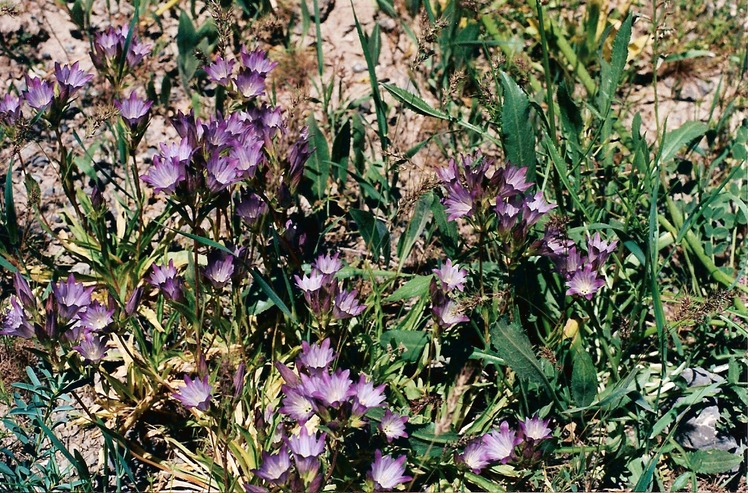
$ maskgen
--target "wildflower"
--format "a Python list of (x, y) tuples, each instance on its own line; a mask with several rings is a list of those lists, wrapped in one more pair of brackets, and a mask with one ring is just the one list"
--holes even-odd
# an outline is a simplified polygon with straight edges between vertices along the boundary
[(434, 274), (439, 278), (443, 285), (445, 285), (448, 292), (456, 289), (460, 291), (464, 291), (465, 283), (467, 280), (467, 271), (459, 268), (459, 264), (453, 264), (451, 259), (447, 259), (445, 263), (438, 269), (433, 269)]
[(601, 239), (599, 232), (591, 238), (588, 235), (587, 242), (587, 248), (588, 252), (587, 259), (595, 269), (599, 269), (603, 266), (610, 255), (615, 249), (618, 243), (617, 239), (609, 243), (608, 243)]
[(287, 171), (288, 181), (286, 182), (291, 191), (295, 190), (299, 183), (303, 175), (305, 163), (313, 153), (313, 149), (309, 145), (308, 127), (304, 127), (300, 133), (299, 137), (290, 148), (288, 158), (289, 167)]
[(483, 436), (482, 441), (486, 451), (487, 456), (490, 460), (499, 461), (503, 464), (509, 461), (513, 455), (515, 446), (521, 442), (521, 439), (518, 439), (514, 430), (510, 431), (508, 427), (508, 423), (505, 421), (500, 424), (499, 430), (495, 430), (490, 433)]
[(114, 105), (120, 110), (120, 114), (130, 127), (135, 128), (145, 121), (146, 116), (153, 103), (152, 101), (140, 99), (134, 91), (130, 93), (128, 98), (121, 101), (115, 100)]
[(313, 264), (314, 268), (325, 276), (329, 282), (335, 274), (342, 269), (343, 265), (339, 258), (339, 252), (332, 255), (328, 254), (324, 255), (319, 255)]
[(291, 466), (290, 456), (286, 445), (284, 444), (276, 454), (270, 454), (263, 451), (262, 458), (262, 464), (260, 468), (252, 471), (258, 476), (265, 480), (274, 484), (282, 484), (286, 482), (288, 472)]
[(405, 431), (405, 424), (408, 420), (408, 416), (403, 416), (396, 413), (392, 413), (389, 409), (387, 409), (383, 418), (379, 425), (379, 429), (383, 432), (388, 442), (391, 443), (396, 438), (405, 438), (409, 436)]
[(358, 293), (357, 289), (350, 292), (342, 290), (336, 295), (333, 307), (333, 315), (336, 319), (341, 320), (357, 316), (365, 310), (366, 306), (359, 303), (357, 297)]
[(16, 295), (25, 309), (36, 310), (36, 297), (34, 296), (28, 283), (20, 272), (16, 271), (13, 276), (13, 281)]
[(6, 94), (2, 100), (0, 100), (0, 121), (8, 125), (14, 125), (22, 118), (21, 103), (21, 98), (14, 94)]
[(74, 95), (77, 91), (83, 87), (93, 79), (93, 75), (79, 69), (79, 63), (75, 62), (72, 66), (62, 65), (55, 61), (55, 73), (58, 84), (60, 88), (60, 99), (65, 100)]
[(98, 332), (103, 330), (109, 326), (113, 321), (114, 308), (109, 309), (98, 301), (93, 301), (80, 316), (81, 323), (85, 331), (89, 331)]
[(14, 336), (29, 339), (33, 337), (35, 333), (34, 329), (28, 319), (26, 314), (17, 297), (12, 295), (10, 298), (10, 308), (3, 318), (2, 327), (0, 331), (0, 335), (9, 336)]
[(456, 181), (459, 176), (459, 170), (456, 163), (455, 159), (451, 158), (446, 166), (436, 168), (436, 173), (441, 182), (446, 185)]
[(143, 44), (135, 35), (131, 40), (131, 44), (126, 56), (126, 61), (129, 66), (133, 67), (140, 63), (143, 59), (151, 53), (152, 44)]
[(462, 453), (457, 456), (457, 460), (465, 465), (473, 472), (477, 474), (490, 463), (490, 461), (486, 447), (480, 439), (476, 439), (469, 443), (465, 448)]
[(52, 285), (52, 289), (57, 305), (58, 314), (63, 321), (68, 321), (76, 317), (82, 310), (90, 305), (91, 301), (91, 295), (95, 288), (94, 287), (86, 288), (81, 283), (77, 283), (73, 275), (71, 273), (66, 281), (60, 281)]
[(549, 419), (541, 420), (536, 413), (532, 418), (525, 418), (525, 420), (519, 422), (520, 434), (525, 440), (529, 440), (536, 442), (543, 440), (551, 436), (551, 431), (548, 427)]
[(176, 301), (182, 298), (182, 290), (183, 282), (181, 278), (177, 276), (177, 271), (172, 260), (170, 260), (168, 265), (160, 266), (154, 264), (152, 268), (152, 272), (148, 282), (155, 287), (158, 287), (167, 298)]
[(518, 222), (521, 210), (520, 208), (510, 203), (503, 200), (499, 197), (494, 209), (497, 215), (499, 220), (497, 228), (501, 234), (509, 234)]
[(139, 305), (143, 292), (143, 288), (144, 287), (140, 286), (134, 289), (126, 303), (125, 310), (125, 315), (131, 316), (135, 313)]
[(531, 187), (534, 183), (526, 181), (526, 174), (529, 168), (519, 168), (509, 165), (498, 170), (492, 178), (492, 182), (494, 182), (498, 190), (497, 194), (500, 199), (509, 198), (522, 193)]
[(267, 58), (267, 52), (260, 50), (256, 50), (249, 52), (247, 52), (245, 47), (242, 47), (240, 54), (242, 65), (247, 69), (263, 76), (267, 74), (275, 68), (279, 64)]
[(173, 394), (173, 396), (189, 409), (196, 408), (202, 411), (206, 411), (210, 405), (212, 387), (208, 382), (208, 375), (204, 376), (202, 379), (198, 378), (193, 380), (185, 374), (184, 379), (185, 386), (180, 389), (179, 392)]
[(307, 395), (288, 386), (284, 385), (282, 389), (285, 394), (283, 405), (279, 410), (279, 412), (288, 416), (301, 424), (306, 423), (314, 413), (315, 409), (314, 403)]
[(235, 64), (234, 60), (226, 60), (220, 56), (218, 56), (215, 61), (206, 67), (205, 66), (205, 71), (210, 80), (222, 86), (229, 86), (234, 65)]
[(144, 175), (140, 175), (140, 179), (152, 186), (156, 193), (162, 192), (173, 193), (181, 182), (185, 181), (186, 177), (186, 168), (183, 162), (176, 158), (166, 159), (162, 159), (157, 154), (153, 158), (153, 164)]
[(322, 433), (318, 438), (316, 433), (310, 434), (305, 426), (301, 426), (300, 431), (298, 435), (294, 435), (286, 441), (291, 450), (296, 458), (307, 458), (318, 457), (324, 452), (325, 446), (326, 433)]
[(313, 293), (321, 289), (323, 285), (324, 278), (323, 274), (315, 270), (313, 270), (310, 275), (304, 275), (300, 278), (299, 276), (295, 275), (294, 277), (296, 281), (297, 286), (306, 293), (304, 294)]
[(256, 194), (251, 193), (244, 196), (236, 207), (236, 212), (238, 216), (250, 225), (256, 224), (262, 216), (264, 216), (268, 211), (268, 205)]
[(362, 416), (370, 409), (378, 407), (382, 407), (385, 403), (385, 398), (384, 393), (385, 385), (383, 384), (376, 387), (362, 374), (358, 382), (353, 387), (353, 406), (352, 413), (357, 416)]
[(250, 70), (241, 70), (235, 81), (236, 88), (243, 97), (247, 99), (251, 99), (263, 94), (265, 90), (265, 78), (260, 74)]
[(79, 343), (79, 344), (73, 348), (87, 361), (92, 362), (99, 362), (105, 357), (108, 350), (106, 346), (106, 342), (104, 338), (91, 334), (85, 334)]
[(208, 264), (203, 271), (204, 275), (214, 288), (218, 289), (222, 288), (231, 282), (231, 277), (235, 271), (233, 260), (233, 256), (225, 252), (219, 251), (211, 254), (208, 260)]
[(302, 351), (299, 356), (297, 366), (305, 368), (313, 374), (320, 373), (327, 369), (330, 363), (334, 360), (336, 356), (334, 352), (330, 347), (330, 339), (326, 338), (321, 344), (310, 345), (307, 341), (302, 341)]
[(233, 147), (228, 156), (235, 161), (237, 172), (241, 178), (246, 179), (252, 178), (255, 174), (258, 166), (264, 158), (263, 151), (264, 142), (257, 140), (250, 140), (238, 146)]
[(159, 144), (161, 152), (160, 155), (162, 159), (167, 160), (175, 159), (180, 162), (185, 163), (189, 161), (196, 149), (192, 146), (187, 138), (182, 138), (179, 143), (172, 143), (168, 144), (164, 143)]
[(447, 188), (447, 196), (443, 201), (448, 220), (452, 221), (458, 218), (472, 215), (473, 211), (473, 198), (469, 191), (457, 182), (450, 184)]
[(525, 200), (523, 204), (523, 222), (526, 229), (533, 225), (544, 215), (556, 207), (556, 204), (545, 202), (542, 191), (538, 191), (532, 198), (531, 200)]
[(48, 82), (35, 77), (29, 77), (27, 74), (25, 78), (26, 79), (27, 89), (24, 93), (24, 98), (27, 104), (32, 108), (38, 111), (44, 111), (50, 106), (53, 100), (54, 94), (53, 86)]
[(465, 316), (457, 302), (448, 298), (443, 304), (438, 304), (433, 307), (432, 311), (437, 318), (437, 323), (444, 328), (448, 328), (460, 323), (469, 321), (469, 317)]
[(336, 407), (340, 405), (353, 395), (352, 381), (349, 378), (350, 370), (338, 370), (333, 374), (322, 373), (321, 378), (321, 383), (318, 390), (311, 395), (320, 400), (325, 406)]
[(604, 285), (604, 281), (593, 268), (593, 264), (586, 264), (583, 269), (576, 271), (571, 278), (566, 283), (568, 288), (566, 295), (572, 296), (577, 295), (585, 298), (590, 301), (595, 293)]
[(215, 193), (228, 189), (232, 185), (240, 181), (241, 177), (237, 168), (238, 160), (226, 156), (222, 156), (217, 152), (213, 152), (206, 165), (207, 173), (207, 178), (206, 183), (209, 190)]
[(304, 458), (300, 457), (295, 457), (295, 462), (297, 471), (300, 478), (304, 484), (303, 491), (313, 493), (319, 490), (321, 486), (323, 477), (319, 474), (321, 464), (319, 459), (315, 457)]
[(375, 450), (375, 458), (368, 476), (373, 480), (377, 490), (389, 491), (397, 486), (413, 479), (411, 476), (404, 476), (406, 456), (404, 455), (394, 459), (391, 455), (383, 456), (381, 450)]

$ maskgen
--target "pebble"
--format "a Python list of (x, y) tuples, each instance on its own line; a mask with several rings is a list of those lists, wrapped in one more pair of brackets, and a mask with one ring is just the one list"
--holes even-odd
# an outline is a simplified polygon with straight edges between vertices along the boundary
[(367, 65), (361, 62), (355, 62), (352, 67), (352, 71), (355, 73), (361, 73), (367, 71)]
[(384, 17), (378, 21), (378, 23), (382, 30), (386, 32), (390, 32), (396, 29), (397, 25), (396, 21), (390, 17)]

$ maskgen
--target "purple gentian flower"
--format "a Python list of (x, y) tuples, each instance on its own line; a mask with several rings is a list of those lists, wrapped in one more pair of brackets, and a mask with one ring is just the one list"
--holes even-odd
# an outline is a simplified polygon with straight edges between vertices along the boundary
[(524, 192), (532, 186), (532, 182), (526, 181), (527, 167), (519, 168), (509, 165), (498, 170), (492, 179), (497, 185), (499, 199), (510, 198)]
[(291, 466), (290, 456), (286, 445), (284, 444), (277, 453), (272, 455), (266, 452), (262, 453), (262, 464), (260, 468), (252, 471), (258, 476), (267, 481), (273, 484), (282, 484), (286, 482), (288, 472)]
[(609, 243), (608, 243), (601, 239), (599, 232), (597, 232), (591, 239), (588, 235), (587, 242), (587, 251), (588, 249), (587, 261), (591, 263), (594, 269), (599, 269), (604, 265), (606, 260), (615, 249), (618, 243), (617, 239)]
[(60, 88), (60, 95), (61, 99), (66, 100), (74, 95), (77, 91), (83, 87), (93, 79), (93, 75), (79, 69), (79, 63), (75, 62), (72, 66), (65, 65), (61, 66), (59, 62), (55, 62), (55, 73), (58, 84)]
[(153, 155), (153, 164), (144, 175), (140, 175), (140, 179), (152, 186), (156, 193), (162, 192), (173, 193), (181, 182), (186, 181), (186, 168), (184, 163), (176, 158), (167, 159), (163, 159), (158, 155)]
[(303, 175), (305, 164), (313, 152), (309, 145), (308, 127), (304, 127), (300, 133), (299, 137), (290, 148), (288, 155), (288, 161), (289, 165), (288, 172), (288, 186), (293, 191), (298, 185)]
[(8, 93), (0, 102), (0, 121), (8, 125), (14, 125), (22, 118), (21, 99), (17, 95)]
[(236, 207), (236, 211), (237, 215), (250, 225), (256, 224), (262, 216), (264, 216), (269, 210), (267, 205), (257, 194), (250, 193), (242, 198), (242, 199)]
[(404, 455), (394, 459), (391, 455), (383, 456), (381, 450), (375, 450), (375, 459), (370, 470), (369, 476), (374, 483), (376, 490), (387, 491), (391, 491), (397, 486), (413, 479), (411, 476), (404, 475), (405, 469), (406, 456)]
[(244, 98), (249, 99), (254, 98), (263, 94), (265, 90), (265, 80), (263, 76), (256, 72), (248, 70), (241, 70), (238, 76), (235, 80), (235, 84), (238, 91)]
[(242, 47), (240, 54), (242, 64), (245, 68), (262, 75), (266, 75), (276, 67), (279, 64), (267, 58), (267, 53), (262, 50), (254, 50), (250, 52), (247, 52), (245, 47)]
[(468, 317), (464, 315), (458, 303), (450, 299), (441, 304), (437, 305), (432, 308), (432, 312), (436, 315), (438, 324), (444, 328), (448, 328), (460, 323), (469, 321)]
[(324, 373), (321, 376), (321, 385), (319, 385), (319, 390), (313, 393), (312, 396), (320, 400), (325, 406), (338, 407), (350, 397), (353, 395), (352, 381), (349, 379), (350, 370), (338, 370), (331, 375)]
[(333, 315), (337, 320), (342, 320), (357, 316), (361, 314), (365, 310), (366, 306), (360, 303), (357, 298), (358, 294), (357, 289), (350, 292), (342, 289), (335, 297), (333, 308)]
[(66, 281), (60, 281), (52, 285), (52, 291), (58, 306), (58, 314), (63, 321), (68, 321), (76, 317), (82, 310), (90, 305), (91, 301), (91, 295), (95, 288), (93, 287), (87, 288), (82, 284), (77, 282), (71, 273)]
[(54, 97), (54, 90), (52, 84), (35, 77), (29, 77), (27, 74), (25, 77), (27, 86), (27, 90), (24, 93), (24, 98), (27, 104), (32, 108), (38, 111), (43, 111), (47, 109), (52, 102)]
[(459, 175), (459, 171), (455, 159), (450, 158), (446, 166), (436, 168), (436, 173), (442, 184), (447, 185), (451, 184), (456, 181)]
[(230, 82), (234, 65), (235, 64), (234, 60), (226, 60), (219, 55), (214, 62), (204, 68), (210, 80), (222, 86), (228, 86)]
[(455, 182), (447, 186), (447, 195), (443, 201), (448, 220), (452, 221), (458, 218), (472, 215), (473, 211), (473, 198), (470, 192), (464, 188), (461, 184)]
[(315, 270), (314, 270), (308, 275), (304, 275), (301, 278), (297, 275), (294, 276), (297, 286), (301, 289), (306, 293), (313, 293), (321, 289), (323, 285), (324, 278), (323, 274)]
[(231, 277), (234, 273), (234, 269), (233, 255), (230, 255), (225, 252), (220, 251), (214, 253), (209, 256), (207, 265), (203, 272), (205, 276), (214, 288), (220, 289), (227, 285), (231, 282)]
[(356, 416), (362, 416), (370, 409), (380, 407), (386, 404), (386, 398), (384, 394), (385, 384), (375, 387), (372, 382), (368, 381), (365, 375), (361, 374), (358, 382), (353, 387), (353, 404), (352, 413)]
[(6, 313), (3, 319), (2, 326), (2, 330), (0, 330), (0, 335), (21, 337), (27, 339), (34, 337), (35, 333), (34, 329), (28, 319), (26, 314), (17, 297), (11, 294), (10, 301), (10, 308)]
[(315, 406), (311, 398), (304, 393), (296, 390), (284, 384), (281, 389), (285, 394), (283, 405), (279, 410), (280, 414), (285, 414), (301, 424), (306, 423), (314, 413)]
[(322, 433), (318, 438), (316, 433), (310, 434), (305, 426), (300, 426), (300, 431), (298, 435), (294, 435), (287, 439), (286, 442), (297, 459), (300, 458), (307, 458), (318, 457), (324, 452), (325, 446), (326, 433)]
[(408, 416), (403, 416), (396, 413), (392, 413), (389, 409), (387, 409), (383, 418), (379, 425), (379, 429), (383, 432), (388, 442), (391, 443), (396, 438), (406, 438), (409, 436), (405, 431), (405, 424), (408, 420)]
[(339, 260), (339, 252), (332, 255), (328, 254), (324, 255), (319, 255), (313, 264), (314, 268), (325, 276), (327, 281), (331, 280), (337, 272), (341, 270), (343, 266), (342, 261)]
[(85, 334), (78, 345), (73, 348), (87, 361), (92, 362), (99, 362), (105, 357), (108, 350), (107, 347), (105, 338), (97, 336), (93, 334)]
[(172, 259), (170, 259), (168, 265), (160, 266), (153, 264), (151, 276), (146, 280), (152, 285), (159, 288), (165, 296), (169, 299), (176, 301), (181, 300), (182, 294), (183, 280), (178, 275)]
[(505, 421), (500, 424), (499, 430), (495, 430), (490, 433), (483, 436), (482, 441), (489, 459), (495, 461), (500, 461), (503, 465), (510, 460), (514, 453), (515, 446), (521, 443), (521, 438), (517, 438), (515, 430), (509, 430), (508, 423)]
[(481, 439), (477, 439), (472, 441), (467, 445), (462, 453), (457, 456), (458, 461), (463, 463), (473, 472), (477, 474), (490, 463), (490, 461), (487, 450)]
[(551, 435), (551, 431), (548, 427), (549, 419), (540, 419), (536, 413), (532, 418), (525, 418), (525, 420), (519, 422), (520, 436), (529, 441), (537, 442), (549, 438)]
[(459, 264), (453, 264), (449, 257), (444, 264), (438, 269), (433, 269), (434, 274), (436, 275), (447, 288), (447, 292), (456, 289), (460, 291), (464, 291), (465, 284), (467, 280), (467, 271), (463, 269), (460, 269)]
[(498, 217), (499, 221), (497, 227), (499, 233), (504, 234), (510, 233), (518, 221), (521, 209), (510, 203), (505, 201), (498, 197), (496, 205), (494, 209)]
[(120, 110), (120, 114), (130, 127), (134, 128), (144, 122), (149, 110), (153, 103), (152, 101), (140, 99), (134, 91), (132, 91), (127, 99), (124, 99), (120, 102), (119, 100), (115, 100), (114, 105)]
[(131, 67), (135, 66), (151, 53), (152, 44), (143, 44), (136, 36), (132, 36), (131, 43), (126, 58), (127, 64)]
[(538, 191), (532, 198), (531, 200), (525, 200), (523, 207), (523, 222), (526, 228), (528, 228), (535, 224), (541, 217), (556, 207), (557, 204), (545, 202), (542, 191)]
[(187, 409), (195, 408), (202, 411), (206, 411), (209, 407), (212, 396), (212, 387), (208, 382), (208, 375), (204, 376), (202, 379), (198, 378), (193, 380), (185, 374), (184, 379), (185, 386), (180, 389), (179, 392), (173, 394), (173, 397), (180, 401)]
[(566, 295), (572, 296), (576, 295), (591, 300), (595, 293), (604, 285), (604, 281), (593, 268), (592, 264), (586, 264), (583, 269), (576, 271), (571, 278), (566, 284), (568, 288)]
[(264, 142), (257, 140), (251, 140), (251, 141), (241, 144), (232, 148), (229, 155), (236, 163), (236, 168), (238, 173), (242, 179), (252, 178), (255, 174), (258, 166), (264, 158), (263, 149)]
[(36, 309), (37, 301), (28, 283), (19, 271), (14, 273), (13, 280), (16, 295), (24, 308), (34, 310)]
[(299, 356), (297, 363), (299, 367), (306, 368), (310, 373), (315, 374), (321, 373), (328, 368), (329, 364), (335, 359), (336, 355), (330, 346), (330, 339), (326, 338), (321, 344), (316, 344), (310, 345), (307, 341), (302, 341), (302, 351)]
[(215, 193), (228, 189), (232, 185), (242, 180), (241, 176), (237, 168), (238, 160), (228, 157), (222, 156), (217, 152), (213, 152), (206, 165), (207, 173), (207, 178), (206, 183), (209, 189)]
[(107, 328), (113, 321), (114, 308), (109, 309), (98, 301), (93, 301), (79, 317), (82, 325), (86, 332), (90, 331), (97, 332), (101, 331)]

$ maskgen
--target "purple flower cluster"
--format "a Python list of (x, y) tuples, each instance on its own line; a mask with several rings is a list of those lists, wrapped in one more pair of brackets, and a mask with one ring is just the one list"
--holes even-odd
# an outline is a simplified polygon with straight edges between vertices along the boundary
[(565, 237), (563, 233), (555, 226), (551, 226), (546, 229), (546, 233), (543, 243), (543, 250), (553, 261), (557, 269), (565, 278), (568, 289), (566, 294), (570, 296), (579, 296), (590, 300), (602, 287), (605, 283), (602, 271), (603, 266), (610, 255), (614, 252), (619, 241), (615, 240), (609, 243), (603, 240), (598, 232), (591, 238), (588, 234), (586, 248), (587, 254), (583, 256), (572, 241)]
[(467, 271), (460, 268), (459, 264), (453, 264), (451, 259), (449, 259), (438, 269), (432, 270), (437, 277), (431, 281), (430, 292), (432, 303), (432, 312), (436, 319), (437, 324), (444, 328), (449, 328), (460, 323), (467, 322), (469, 319), (464, 313), (458, 302), (454, 297), (457, 291), (463, 292), (467, 278)]
[(300, 288), (309, 307), (318, 320), (325, 321), (331, 316), (338, 320), (343, 320), (360, 315), (366, 307), (358, 301), (358, 290), (347, 291), (341, 288), (335, 275), (343, 266), (338, 253), (331, 255), (319, 255), (313, 264), (310, 274), (301, 276), (295, 275), (296, 285)]
[(212, 387), (208, 382), (208, 376), (206, 375), (202, 378), (191, 379), (188, 375), (184, 375), (184, 386), (177, 392), (173, 394), (173, 397), (181, 402), (187, 409), (195, 408), (202, 411), (207, 411), (210, 405), (210, 401), (212, 398)]
[(43, 340), (58, 341), (62, 340), (77, 344), (74, 348), (86, 361), (97, 362), (104, 358), (107, 352), (108, 334), (114, 321), (115, 306), (112, 299), (105, 305), (91, 298), (95, 287), (86, 287), (81, 283), (77, 282), (71, 273), (67, 280), (52, 283), (51, 290), (44, 303), (44, 308), (40, 309), (39, 304), (28, 283), (20, 273), (14, 273), (15, 294), (10, 297), (10, 308), (5, 314), (0, 335), (13, 336), (29, 339), (36, 336)]
[(484, 435), (473, 440), (467, 444), (461, 453), (457, 454), (456, 461), (462, 464), (475, 473), (479, 473), (485, 467), (495, 463), (505, 464), (513, 460), (530, 459), (537, 459), (539, 455), (538, 444), (551, 436), (551, 431), (548, 427), (549, 420), (542, 420), (536, 415), (531, 418), (527, 418), (519, 422), (519, 430), (511, 430), (507, 422), (503, 421), (498, 428)]
[[(308, 428), (316, 421), (330, 431), (342, 432), (347, 428), (362, 428), (367, 422), (366, 414), (373, 409), (386, 409), (377, 428), (389, 444), (396, 439), (408, 436), (404, 426), (409, 418), (389, 410), (384, 393), (385, 385), (376, 385), (361, 373), (356, 383), (350, 378), (350, 370), (344, 369), (333, 370), (332, 365), (337, 356), (333, 350), (329, 338), (313, 345), (302, 341), (302, 350), (295, 362), (296, 372), (278, 360), (275, 364), (284, 380), (282, 406), (278, 411), (292, 423), (299, 426), (300, 432), (284, 439), (280, 449), (274, 453), (264, 452), (261, 467), (253, 472), (272, 486), (287, 486), (293, 491), (318, 491), (322, 485), (321, 456), (327, 452), (325, 445), (327, 434), (311, 433)], [(376, 450), (374, 461), (369, 472), (369, 478), (378, 490), (388, 490), (411, 479), (404, 475), (406, 457), (383, 456), (381, 450)], [(337, 258), (327, 257), (317, 263), (321, 275), (335, 275)], [(247, 485), (248, 491), (265, 491), (262, 487)]]
[(520, 168), (510, 165), (500, 168), (496, 168), (493, 161), (483, 158), (480, 154), (461, 156), (459, 165), (455, 159), (450, 159), (447, 165), (436, 170), (437, 175), (445, 191), (443, 202), (449, 220), (455, 220), (462, 217), (470, 218), (491, 208), (495, 211), (496, 228), (501, 237), (518, 242), (523, 242), (529, 230), (541, 217), (556, 206), (546, 202), (540, 190), (534, 194), (527, 193), (534, 183), (527, 181), (527, 168)]
[(175, 301), (180, 301), (183, 295), (184, 281), (182, 277), (177, 274), (177, 270), (174, 264), (173, 260), (169, 260), (168, 265), (153, 265), (151, 275), (147, 280), (152, 286), (157, 287), (166, 298)]
[(124, 25), (120, 27), (111, 27), (106, 30), (96, 34), (93, 44), (93, 50), (90, 54), (94, 66), (110, 80), (117, 80), (125, 70), (130, 70), (139, 64), (144, 58), (150, 54), (152, 46), (141, 42), (137, 33), (132, 33), (128, 46), (129, 26)]
[[(215, 61), (204, 68), (209, 79), (219, 85), (225, 87), (241, 99), (252, 99), (263, 94), (265, 90), (265, 79), (269, 72), (277, 66), (277, 62), (270, 61), (265, 52), (260, 50), (256, 50), (249, 52), (243, 46), (238, 62), (234, 59), (228, 59), (218, 56)], [(236, 73), (234, 67), (238, 67)]]

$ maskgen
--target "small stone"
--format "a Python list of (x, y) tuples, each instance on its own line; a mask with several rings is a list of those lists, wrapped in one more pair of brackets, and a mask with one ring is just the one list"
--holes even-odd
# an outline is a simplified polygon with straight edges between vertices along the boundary
[(355, 73), (361, 73), (367, 71), (367, 66), (363, 63), (359, 62), (355, 62), (352, 67), (352, 71)]
[(390, 17), (384, 17), (378, 21), (378, 23), (382, 30), (386, 32), (390, 32), (395, 30), (397, 26), (396, 21)]

